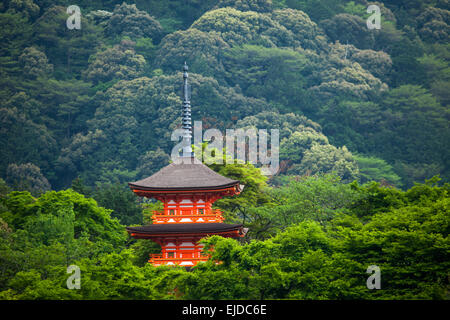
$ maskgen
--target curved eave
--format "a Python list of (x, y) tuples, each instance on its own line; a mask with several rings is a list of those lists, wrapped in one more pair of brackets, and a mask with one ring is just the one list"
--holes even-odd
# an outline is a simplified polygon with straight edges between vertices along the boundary
[(184, 223), (182, 224), (162, 224), (139, 227), (127, 227), (126, 230), (132, 237), (139, 239), (144, 239), (166, 237), (176, 236), (178, 237), (182, 236), (203, 237), (211, 235), (240, 236), (244, 236), (246, 232), (245, 228), (240, 224), (208, 223)]
[(224, 185), (216, 186), (192, 187), (163, 187), (165, 188), (157, 187), (142, 186), (131, 183), (128, 183), (129, 187), (135, 192), (144, 191), (142, 192), (157, 193), (164, 193), (181, 192), (185, 192), (189, 193), (193, 191), (214, 192), (226, 191), (227, 190), (234, 187), (237, 193), (241, 192), (239, 182), (237, 180), (230, 183)]

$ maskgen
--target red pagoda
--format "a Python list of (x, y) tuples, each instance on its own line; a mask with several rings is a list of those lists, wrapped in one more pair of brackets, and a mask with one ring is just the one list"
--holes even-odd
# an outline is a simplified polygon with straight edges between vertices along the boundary
[(180, 164), (172, 163), (151, 176), (128, 184), (136, 195), (159, 200), (164, 203), (164, 211), (153, 213), (153, 224), (137, 227), (127, 227), (128, 234), (137, 239), (149, 239), (159, 244), (162, 249), (162, 254), (154, 254), (150, 256), (149, 262), (156, 266), (165, 265), (176, 265), (188, 267), (195, 266), (198, 262), (208, 260), (208, 255), (202, 253), (203, 245), (198, 243), (200, 239), (212, 235), (219, 235), (225, 237), (243, 237), (247, 230), (240, 224), (224, 224), (221, 211), (212, 209), (212, 203), (224, 196), (231, 196), (239, 194), (243, 188), (238, 181), (221, 176), (194, 158), (190, 144), (191, 138), (191, 122), (190, 103), (188, 95), (187, 72), (188, 68), (185, 63), (183, 76), (184, 80), (183, 93), (183, 126), (184, 132), (183, 139), (186, 143), (183, 149), (183, 158)]

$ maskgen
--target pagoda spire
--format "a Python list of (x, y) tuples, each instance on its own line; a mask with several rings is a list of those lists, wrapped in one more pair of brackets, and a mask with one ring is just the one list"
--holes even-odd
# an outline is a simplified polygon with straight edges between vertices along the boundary
[(182, 128), (184, 131), (183, 138), (184, 146), (182, 150), (182, 156), (193, 157), (193, 153), (191, 145), (192, 132), (191, 119), (191, 114), (190, 95), (188, 81), (188, 67), (185, 61), (183, 69), (183, 93), (182, 116)]

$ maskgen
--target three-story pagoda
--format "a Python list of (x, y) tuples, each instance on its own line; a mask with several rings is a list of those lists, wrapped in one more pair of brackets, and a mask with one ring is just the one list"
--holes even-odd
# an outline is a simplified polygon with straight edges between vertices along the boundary
[(183, 76), (184, 80), (183, 93), (182, 126), (186, 143), (182, 154), (186, 157), (179, 163), (171, 163), (150, 177), (134, 182), (130, 182), (129, 186), (136, 195), (159, 200), (165, 205), (163, 211), (153, 213), (153, 224), (137, 227), (127, 227), (128, 234), (137, 239), (148, 239), (154, 241), (160, 245), (162, 249), (161, 254), (154, 254), (150, 256), (149, 262), (156, 266), (163, 265), (177, 265), (189, 267), (194, 266), (199, 262), (208, 260), (208, 256), (202, 253), (203, 245), (198, 243), (200, 239), (212, 235), (219, 235), (225, 237), (243, 237), (246, 231), (241, 224), (224, 224), (221, 211), (212, 208), (212, 204), (217, 200), (225, 196), (231, 196), (239, 194), (243, 188), (238, 180), (233, 180), (222, 176), (195, 159), (190, 145), (191, 137), (191, 114), (187, 80), (188, 76), (187, 72), (188, 68), (185, 63)]

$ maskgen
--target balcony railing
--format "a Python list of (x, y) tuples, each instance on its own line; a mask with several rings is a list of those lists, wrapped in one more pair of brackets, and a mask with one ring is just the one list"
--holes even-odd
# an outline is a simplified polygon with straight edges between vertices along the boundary
[(209, 256), (190, 257), (180, 258), (163, 258), (163, 254), (151, 254), (149, 259), (148, 262), (154, 265), (166, 265), (168, 264), (179, 265), (183, 262), (187, 262), (189, 261), (193, 263), (193, 265), (196, 265), (197, 263), (207, 261), (209, 258)]
[(222, 212), (218, 209), (213, 209), (210, 214), (206, 213), (202, 214), (201, 213), (193, 214), (182, 215), (178, 214), (166, 214), (165, 212), (157, 211), (153, 211), (153, 215), (152, 218), (154, 223), (168, 223), (197, 222), (223, 222), (224, 218), (223, 219)]

